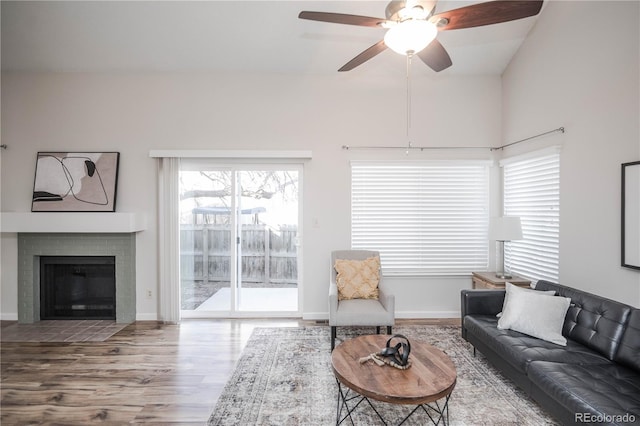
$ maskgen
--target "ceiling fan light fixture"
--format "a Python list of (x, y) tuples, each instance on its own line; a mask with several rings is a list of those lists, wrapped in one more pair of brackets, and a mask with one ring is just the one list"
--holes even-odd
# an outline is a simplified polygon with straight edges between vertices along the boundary
[(437, 34), (437, 27), (431, 22), (424, 20), (419, 20), (411, 19), (402, 22), (388, 30), (384, 37), (384, 42), (387, 47), (402, 55), (410, 55), (418, 53), (429, 45), (435, 38)]

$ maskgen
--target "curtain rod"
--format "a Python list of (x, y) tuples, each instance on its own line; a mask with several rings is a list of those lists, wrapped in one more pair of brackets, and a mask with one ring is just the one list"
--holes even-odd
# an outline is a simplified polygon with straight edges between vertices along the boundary
[(506, 144), (500, 147), (494, 148), (491, 149), (493, 150), (501, 150), (507, 147), (527, 141), (550, 134), (558, 132), (565, 133), (565, 129), (564, 127), (560, 127), (556, 129), (555, 129), (539, 134), (526, 138), (513, 142)]
[(475, 146), (414, 146), (410, 143), (406, 146), (357, 146), (343, 145), (341, 149), (346, 150), (371, 149), (401, 149), (406, 151), (413, 150), (418, 150), (422, 151), (429, 150), (446, 150), (469, 149), (487, 149), (491, 151), (502, 150), (508, 147), (527, 141), (544, 136), (549, 134), (558, 132), (565, 133), (565, 127), (560, 127), (555, 129), (526, 138), (503, 145), (499, 147)]
[(457, 146), (453, 147), (435, 146), (414, 146), (410, 144), (407, 146), (357, 146), (343, 145), (341, 149), (347, 150), (370, 149), (391, 149), (414, 150), (418, 150), (422, 151), (427, 150), (444, 150), (467, 149), (492, 149), (491, 147), (477, 146)]

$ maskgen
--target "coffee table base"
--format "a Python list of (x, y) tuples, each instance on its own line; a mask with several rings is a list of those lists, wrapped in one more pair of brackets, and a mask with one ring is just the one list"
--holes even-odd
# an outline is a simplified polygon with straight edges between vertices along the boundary
[[(336, 425), (340, 425), (348, 418), (353, 426), (354, 424), (351, 414), (359, 407), (361, 403), (366, 401), (384, 425), (389, 425), (383, 417), (367, 397), (358, 394), (345, 386), (346, 390), (345, 392), (340, 381), (336, 379), (338, 386), (338, 398), (336, 412)], [(437, 401), (431, 404), (419, 404), (405, 417), (397, 425), (401, 425), (410, 418), (413, 414), (422, 409), (434, 425), (445, 425), (449, 424), (449, 413), (448, 404), (451, 393), (445, 397), (444, 405), (440, 406)], [(346, 410), (346, 414), (342, 416), (343, 410)], [(350, 408), (348, 404), (354, 402)]]

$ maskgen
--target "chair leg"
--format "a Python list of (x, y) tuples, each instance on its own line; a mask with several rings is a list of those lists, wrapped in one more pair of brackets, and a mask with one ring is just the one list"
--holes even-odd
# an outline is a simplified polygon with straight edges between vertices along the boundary
[(331, 350), (332, 352), (335, 347), (336, 331), (337, 326), (331, 326)]
[(376, 334), (380, 334), (380, 326), (376, 326)]
[(387, 326), (387, 334), (391, 335), (392, 333), (392, 326)]

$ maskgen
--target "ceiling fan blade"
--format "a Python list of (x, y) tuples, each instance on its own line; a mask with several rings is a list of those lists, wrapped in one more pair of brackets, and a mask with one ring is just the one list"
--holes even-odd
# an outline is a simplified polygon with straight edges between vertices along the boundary
[(439, 31), (448, 30), (469, 28), (499, 23), (520, 19), (536, 15), (540, 12), (544, 0), (498, 0), (473, 5), (435, 14), (433, 18), (449, 20), (446, 24), (439, 26)]
[(379, 27), (382, 23), (386, 22), (386, 19), (380, 18), (370, 17), (355, 15), (324, 12), (301, 11), (298, 17), (302, 19), (334, 23), (372, 27)]
[(382, 40), (365, 50), (343, 66), (338, 70), (340, 72), (349, 71), (358, 66), (377, 55), (386, 49), (387, 47), (383, 40)]
[(435, 38), (426, 48), (419, 52), (417, 54), (424, 63), (435, 71), (439, 72), (451, 66), (452, 62), (450, 56), (440, 42)]

